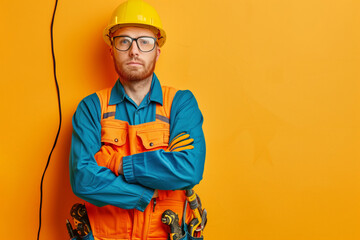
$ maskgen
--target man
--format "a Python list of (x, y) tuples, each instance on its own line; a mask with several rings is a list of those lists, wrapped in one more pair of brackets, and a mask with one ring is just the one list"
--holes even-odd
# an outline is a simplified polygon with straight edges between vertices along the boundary
[(104, 40), (109, 45), (115, 68), (119, 78), (113, 87), (90, 95), (81, 101), (73, 118), (73, 132), (70, 159), (70, 169), (71, 185), (74, 193), (85, 201), (94, 239), (168, 239), (168, 226), (161, 223), (161, 215), (167, 208), (178, 214), (180, 221), (183, 217), (187, 224), (191, 219), (191, 213), (189, 209), (183, 214), (185, 199), (185, 189), (189, 189), (200, 182), (204, 170), (205, 152), (205, 142), (202, 128), (203, 118), (194, 97), (190, 91), (178, 91), (173, 88), (161, 86), (153, 70), (160, 54), (160, 47), (165, 43), (166, 35), (156, 11), (149, 5), (141, 0), (128, 0), (114, 11), (109, 25), (104, 31)]

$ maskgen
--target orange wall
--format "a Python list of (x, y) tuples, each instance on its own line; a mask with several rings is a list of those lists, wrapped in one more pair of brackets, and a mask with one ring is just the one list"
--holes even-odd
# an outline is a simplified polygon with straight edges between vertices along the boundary
[[(359, 239), (360, 209), (360, 130), (360, 66), (360, 2), (353, 0), (334, 1), (324, 0), (257, 0), (191, 1), (147, 0), (158, 9), (169, 38), (163, 49), (156, 71), (162, 83), (182, 89), (191, 89), (196, 96), (205, 118), (204, 127), (208, 150), (204, 179), (197, 189), (210, 215), (205, 239), (288, 240), (320, 240)], [(40, 179), (57, 130), (58, 120), (56, 94), (52, 71), (49, 27), (54, 4), (51, 0), (27, 1), (0, 1), (0, 20), (1, 24), (0, 53), (1, 153), (2, 164), (0, 179), (1, 194), (0, 205), (2, 218), (0, 225), (1, 239), (35, 239), (37, 234)], [(55, 22), (55, 49), (63, 112), (63, 124), (59, 141), (54, 153), (45, 179), (44, 190), (43, 223), (41, 239), (67, 239), (65, 220), (73, 203), (80, 201), (72, 194), (69, 183), (68, 160), (71, 132), (71, 117), (79, 101), (88, 94), (113, 84), (116, 78), (108, 50), (102, 39), (102, 31), (118, 1), (80, 1), (60, 0)]]

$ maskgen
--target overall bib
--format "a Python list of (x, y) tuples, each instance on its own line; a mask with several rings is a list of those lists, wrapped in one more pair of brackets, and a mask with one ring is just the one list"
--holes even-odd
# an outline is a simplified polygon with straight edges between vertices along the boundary
[[(181, 190), (158, 190), (158, 197), (150, 202), (144, 212), (133, 209), (128, 210), (109, 205), (101, 207), (86, 203), (86, 206), (93, 234), (95, 240), (122, 240), (129, 239), (138, 240), (142, 239), (161, 240), (168, 239), (169, 227), (161, 222), (161, 215), (165, 210), (170, 209), (178, 214), (180, 222), (184, 222), (182, 217), (185, 212), (186, 220), (184, 221), (189, 222), (192, 216), (190, 208), (184, 212), (184, 206), (186, 199), (185, 192)], [(129, 125), (128, 122), (115, 119), (116, 105), (108, 105), (111, 92), (111, 88), (97, 92), (102, 107), (101, 132), (101, 143), (110, 147), (122, 156), (131, 155), (148, 151), (153, 151), (162, 149), (166, 150), (169, 144), (170, 128), (169, 120), (172, 101), (176, 93), (175, 89), (167, 87), (162, 87), (163, 95), (163, 106), (157, 102), (156, 111), (156, 120), (153, 122), (149, 122), (137, 125)], [(107, 162), (97, 158), (98, 165), (110, 168)], [(111, 169), (118, 169), (116, 167)]]

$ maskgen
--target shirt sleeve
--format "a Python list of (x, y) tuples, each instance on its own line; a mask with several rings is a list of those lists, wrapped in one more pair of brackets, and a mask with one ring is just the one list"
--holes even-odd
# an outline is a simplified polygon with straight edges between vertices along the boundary
[(203, 117), (193, 94), (188, 91), (178, 91), (175, 96), (172, 105), (170, 117), (170, 141), (180, 133), (185, 132), (189, 134), (194, 140), (193, 144), (194, 149), (185, 150), (178, 152), (167, 152), (161, 150), (146, 152), (123, 157), (123, 168), (126, 181), (130, 183), (137, 183), (151, 188), (163, 190), (175, 190), (191, 188), (200, 182), (203, 175), (206, 149), (204, 136), (202, 128), (203, 121)]
[(143, 211), (151, 200), (154, 190), (150, 188), (142, 186), (137, 183), (130, 183), (126, 182), (123, 176), (116, 176), (110, 169), (98, 165), (94, 157), (101, 147), (101, 126), (100, 121), (101, 109), (99, 100), (96, 94), (93, 94), (84, 99), (79, 105), (73, 117), (73, 130), (69, 165), (70, 171), (70, 180), (73, 192), (79, 197), (97, 206), (112, 205), (126, 209), (136, 209)]

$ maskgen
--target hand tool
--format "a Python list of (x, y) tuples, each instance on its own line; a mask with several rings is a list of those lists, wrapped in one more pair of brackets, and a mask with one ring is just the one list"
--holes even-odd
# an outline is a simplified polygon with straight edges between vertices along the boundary
[(203, 236), (203, 231), (207, 222), (207, 213), (206, 209), (202, 209), (202, 206), (201, 201), (198, 195), (197, 195), (192, 189), (184, 191), (186, 192), (186, 196), (188, 200), (191, 210), (192, 208), (194, 218), (192, 219), (188, 225), (188, 231), (192, 237), (199, 237)]
[(198, 226), (202, 227), (201, 226), (199, 223), (199, 220), (197, 218), (193, 218), (190, 222), (188, 226), (188, 231), (191, 236), (196, 237), (196, 231)]
[(74, 234), (74, 229), (73, 229), (71, 224), (67, 218), (66, 220), (66, 224), (67, 228), (70, 238), (71, 239), (72, 239), (78, 235), (75, 233)]
[(207, 210), (205, 209), (203, 209), (202, 216), (201, 229), (203, 230), (205, 228), (207, 221)]
[(79, 236), (83, 237), (90, 233), (91, 229), (90, 224), (87, 213), (85, 205), (77, 203), (73, 205), (70, 211), (70, 215), (72, 216), (74, 222), (75, 228), (76, 229)]
[(178, 240), (182, 238), (183, 237), (183, 233), (179, 224), (179, 220), (178, 215), (171, 210), (167, 209), (169, 210), (167, 210), (163, 212), (161, 220), (163, 221), (161, 222), (170, 226), (170, 240)]
[(194, 219), (189, 223), (188, 230), (191, 236), (194, 236), (195, 230), (197, 230), (198, 226), (201, 225), (202, 221), (202, 217), (201, 215), (202, 211), (199, 204), (197, 195), (195, 193), (192, 189), (184, 191), (186, 192), (186, 196), (188, 200), (189, 204), (194, 216)]

